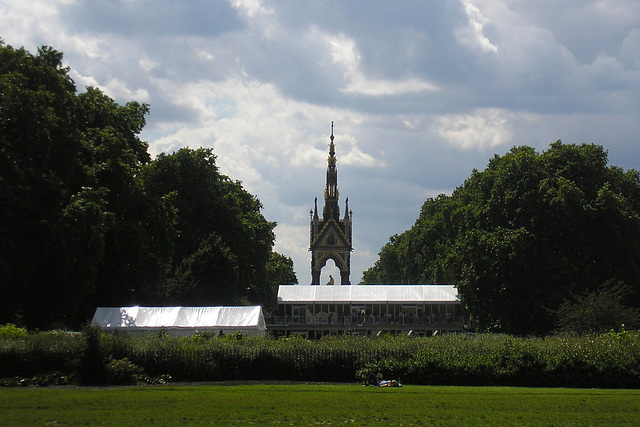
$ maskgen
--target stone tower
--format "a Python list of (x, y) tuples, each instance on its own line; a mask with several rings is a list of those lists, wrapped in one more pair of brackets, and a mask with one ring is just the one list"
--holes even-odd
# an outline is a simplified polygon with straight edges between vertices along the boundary
[(312, 285), (319, 285), (322, 268), (326, 265), (328, 260), (332, 259), (340, 271), (340, 284), (345, 285), (350, 285), (350, 257), (352, 250), (352, 213), (348, 207), (348, 197), (345, 203), (345, 216), (340, 219), (340, 209), (338, 203), (339, 195), (337, 183), (337, 175), (333, 127), (332, 121), (331, 130), (326, 185), (324, 196), (325, 200), (321, 219), (318, 214), (317, 198), (315, 199), (314, 208), (310, 213), (311, 217), (310, 226), (310, 250), (312, 254), (311, 266), (312, 270)]

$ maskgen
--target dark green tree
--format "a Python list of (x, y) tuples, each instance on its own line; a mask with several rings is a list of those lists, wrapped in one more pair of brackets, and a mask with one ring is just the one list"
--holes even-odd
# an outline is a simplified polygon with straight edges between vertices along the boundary
[(575, 333), (580, 335), (612, 331), (620, 331), (626, 329), (637, 329), (640, 325), (640, 314), (638, 309), (630, 307), (625, 304), (626, 298), (632, 291), (630, 287), (620, 283), (607, 282), (594, 291), (584, 293), (580, 295), (572, 295), (572, 299), (566, 299), (554, 313), (557, 317), (556, 324), (556, 332), (563, 333)]
[(172, 154), (161, 154), (145, 169), (143, 176), (146, 193), (157, 199), (163, 199), (170, 203), (175, 216), (175, 236), (170, 267), (171, 271), (167, 292), (171, 302), (183, 304), (194, 303), (211, 305), (222, 304), (269, 303), (267, 268), (274, 240), (273, 228), (276, 224), (266, 220), (261, 213), (262, 206), (257, 198), (244, 190), (240, 184), (219, 173), (212, 150), (203, 148), (195, 150), (184, 148)]
[(131, 102), (121, 106), (97, 89), (89, 88), (79, 95), (66, 67), (62, 67), (62, 54), (49, 47), (41, 47), (36, 55), (0, 42), (0, 323), (11, 322), (33, 328), (78, 327), (87, 322), (97, 306), (170, 303), (217, 304), (270, 303), (274, 297), (273, 280), (288, 280), (293, 273), (292, 265), (272, 255), (274, 224), (262, 217), (260, 200), (243, 189), (240, 183), (218, 173), (211, 150), (182, 150), (170, 155), (160, 155), (152, 163), (146, 143), (138, 138), (149, 110), (147, 105)]
[[(66, 298), (59, 298), (52, 288), (63, 280), (71, 268), (59, 269), (60, 264), (68, 266), (73, 261), (61, 249), (70, 244), (63, 237), (63, 208), (75, 192), (80, 191), (87, 175), (82, 167), (82, 145), (78, 132), (71, 124), (75, 111), (74, 84), (68, 76), (68, 70), (61, 67), (62, 55), (47, 47), (40, 48), (35, 56), (25, 51), (0, 44), (0, 225), (0, 316), (9, 321), (35, 322), (38, 317), (51, 318), (63, 307), (44, 306), (44, 301), (66, 305), (70, 301)], [(82, 286), (78, 286), (77, 292), (82, 292)]]
[(640, 177), (635, 170), (626, 171), (607, 164), (607, 154), (603, 147), (594, 144), (568, 145), (558, 141), (540, 154), (530, 147), (513, 147), (506, 155), (493, 157), (484, 171), (473, 171), (470, 177), (449, 196), (443, 195), (426, 201), (414, 226), (401, 235), (393, 237), (380, 253), (380, 258), (363, 278), (378, 281), (399, 280), (403, 283), (457, 283), (470, 319), (478, 330), (493, 330), (520, 334), (547, 333), (554, 328), (554, 320), (547, 309), (556, 310), (569, 295), (585, 290), (592, 292), (609, 280), (622, 281), (632, 288), (627, 300), (632, 307), (640, 306)]
[(401, 253), (404, 253), (401, 246), (402, 241), (407, 235), (404, 234), (400, 236), (397, 235), (391, 236), (389, 242), (383, 247), (379, 253), (379, 257), (374, 266), (363, 272), (363, 276), (361, 282), (363, 284), (395, 284), (408, 283), (403, 272), (402, 263), (400, 259)]
[(261, 291), (261, 301), (263, 301), (263, 311), (274, 312), (277, 310), (277, 293), (279, 285), (292, 284), (298, 284), (298, 280), (294, 270), (293, 260), (291, 258), (276, 252), (272, 251), (266, 265), (267, 275), (267, 285)]
[(147, 106), (132, 102), (122, 107), (96, 89), (89, 88), (86, 93), (77, 95), (75, 85), (62, 65), (62, 54), (49, 47), (41, 47), (36, 55), (0, 43), (0, 224), (0, 316), (2, 320), (25, 324), (30, 327), (79, 326), (92, 314), (96, 304), (122, 303), (126, 289), (149, 270), (157, 267), (157, 256), (146, 250), (150, 239), (145, 218), (154, 218), (136, 177), (142, 164), (149, 161), (146, 144), (137, 137), (144, 124)]

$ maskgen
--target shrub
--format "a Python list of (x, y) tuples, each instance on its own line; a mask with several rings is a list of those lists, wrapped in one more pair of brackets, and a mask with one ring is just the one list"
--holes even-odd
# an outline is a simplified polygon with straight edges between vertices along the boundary
[(521, 338), (497, 334), (463, 335), (447, 334), (435, 337), (333, 337), (312, 341), (299, 337), (275, 339), (264, 337), (206, 336), (178, 338), (160, 334), (138, 337), (121, 334), (105, 334), (100, 329), (90, 328), (79, 334), (49, 332), (31, 333), (23, 338), (3, 341), (0, 351), (0, 384), (48, 382), (32, 379), (41, 376), (46, 377), (57, 371), (69, 381), (79, 381), (84, 384), (131, 384), (137, 382), (256, 380), (347, 382), (365, 379), (368, 374), (380, 372), (388, 379), (400, 378), (404, 384), (546, 386), (577, 387), (640, 387), (640, 331), (626, 331), (586, 336), (555, 336), (544, 338)]
[(81, 358), (80, 371), (80, 380), (83, 384), (90, 385), (101, 385), (106, 383), (106, 366), (107, 356), (104, 352), (104, 348), (101, 348), (101, 337), (102, 333), (100, 329), (95, 327), (88, 327), (83, 332), (86, 342), (86, 346), (83, 354)]
[(0, 326), (0, 339), (4, 338), (5, 339), (12, 339), (25, 338), (27, 335), (27, 330), (23, 328), (20, 328), (15, 325), (9, 323), (4, 325)]
[(141, 381), (145, 378), (143, 369), (130, 361), (126, 358), (121, 359), (112, 359), (105, 367), (106, 383), (113, 385), (134, 385)]

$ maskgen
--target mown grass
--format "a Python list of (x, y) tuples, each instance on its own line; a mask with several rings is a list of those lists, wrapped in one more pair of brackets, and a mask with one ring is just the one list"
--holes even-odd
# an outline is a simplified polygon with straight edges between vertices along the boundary
[(640, 390), (560, 389), (493, 387), (405, 386), (401, 388), (376, 388), (353, 385), (306, 384), (292, 385), (262, 385), (152, 386), (116, 388), (0, 388), (0, 425), (47, 424), (124, 425), (181, 425), (185, 424), (238, 425), (255, 424), (259, 425), (286, 424), (292, 425), (333, 424), (368, 425), (373, 424), (405, 425), (638, 425), (640, 421)]

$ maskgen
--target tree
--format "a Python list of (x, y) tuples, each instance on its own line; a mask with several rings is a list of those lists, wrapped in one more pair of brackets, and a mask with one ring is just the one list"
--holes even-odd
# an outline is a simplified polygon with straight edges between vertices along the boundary
[(120, 105), (94, 87), (79, 95), (62, 62), (62, 53), (43, 46), (36, 55), (0, 43), (0, 323), (13, 322), (32, 328), (77, 327), (88, 321), (97, 306), (174, 303), (219, 304), (270, 303), (274, 295), (272, 280), (296, 278), (291, 263), (272, 255), (275, 224), (262, 217), (260, 200), (243, 189), (241, 183), (219, 174), (211, 149), (183, 150), (151, 160), (146, 143), (138, 138), (150, 108), (135, 101)]
[(640, 175), (634, 170), (626, 171), (607, 164), (607, 154), (602, 146), (592, 144), (570, 145), (558, 141), (540, 154), (530, 147), (515, 147), (503, 156), (494, 156), (483, 171), (474, 170), (469, 178), (449, 196), (443, 195), (426, 201), (414, 226), (399, 236), (393, 236), (380, 253), (380, 258), (364, 277), (376, 280), (400, 279), (404, 283), (456, 283), (469, 317), (476, 328), (521, 334), (547, 333), (554, 328), (554, 320), (547, 309), (557, 310), (564, 299), (581, 290), (592, 292), (608, 280), (622, 281), (632, 286), (627, 301), (633, 308), (640, 305)]
[(236, 304), (255, 303), (268, 304), (270, 295), (267, 267), (274, 241), (273, 229), (276, 224), (266, 220), (260, 212), (262, 206), (257, 198), (244, 190), (241, 184), (219, 173), (212, 150), (183, 148), (172, 154), (160, 154), (143, 172), (145, 191), (155, 199), (164, 199), (170, 204), (175, 217), (175, 237), (170, 265), (170, 278), (167, 290), (170, 301), (183, 303), (196, 301), (200, 304)]
[(32, 314), (28, 301), (41, 298), (53, 302), (66, 303), (50, 291), (50, 284), (64, 278), (64, 271), (56, 268), (60, 263), (67, 264), (72, 261), (57, 250), (67, 242), (61, 241), (61, 206), (65, 205), (75, 191), (79, 190), (86, 177), (81, 165), (82, 146), (70, 121), (74, 111), (74, 87), (67, 70), (61, 67), (62, 55), (45, 46), (34, 56), (25, 51), (0, 44), (0, 224), (0, 260), (1, 264), (0, 299), (2, 316), (9, 321), (21, 320), (39, 312), (44, 316), (51, 317), (53, 308), (37, 306)]
[(0, 309), (2, 320), (22, 323), (30, 327), (78, 326), (90, 316), (96, 304), (122, 301), (122, 296), (136, 279), (155, 268), (155, 255), (146, 252), (149, 240), (144, 220), (152, 215), (137, 179), (141, 165), (149, 161), (146, 143), (139, 140), (138, 135), (144, 125), (148, 107), (134, 102), (120, 106), (97, 89), (89, 88), (86, 93), (77, 95), (75, 86), (62, 64), (62, 54), (49, 47), (41, 47), (36, 55), (0, 43), (0, 224)]
[(405, 236), (394, 235), (390, 237), (390, 241), (383, 247), (379, 253), (379, 257), (374, 266), (364, 271), (361, 284), (372, 284), (405, 283), (400, 257), (402, 252), (402, 241)]
[(276, 252), (272, 251), (266, 265), (267, 279), (267, 286), (261, 289), (262, 293), (260, 300), (263, 301), (263, 309), (271, 312), (275, 312), (277, 308), (277, 293), (279, 285), (288, 284), (298, 284), (298, 280), (294, 270), (293, 260), (291, 258)]
[(609, 281), (599, 287), (596, 291), (586, 292), (581, 295), (572, 295), (573, 299), (566, 299), (554, 313), (557, 317), (556, 326), (556, 332), (563, 333), (574, 333), (582, 335), (593, 333), (603, 333), (611, 330), (618, 331), (625, 328), (634, 329), (640, 326), (640, 314), (638, 309), (624, 305), (625, 297), (631, 293), (631, 288), (620, 282), (616, 283)]

